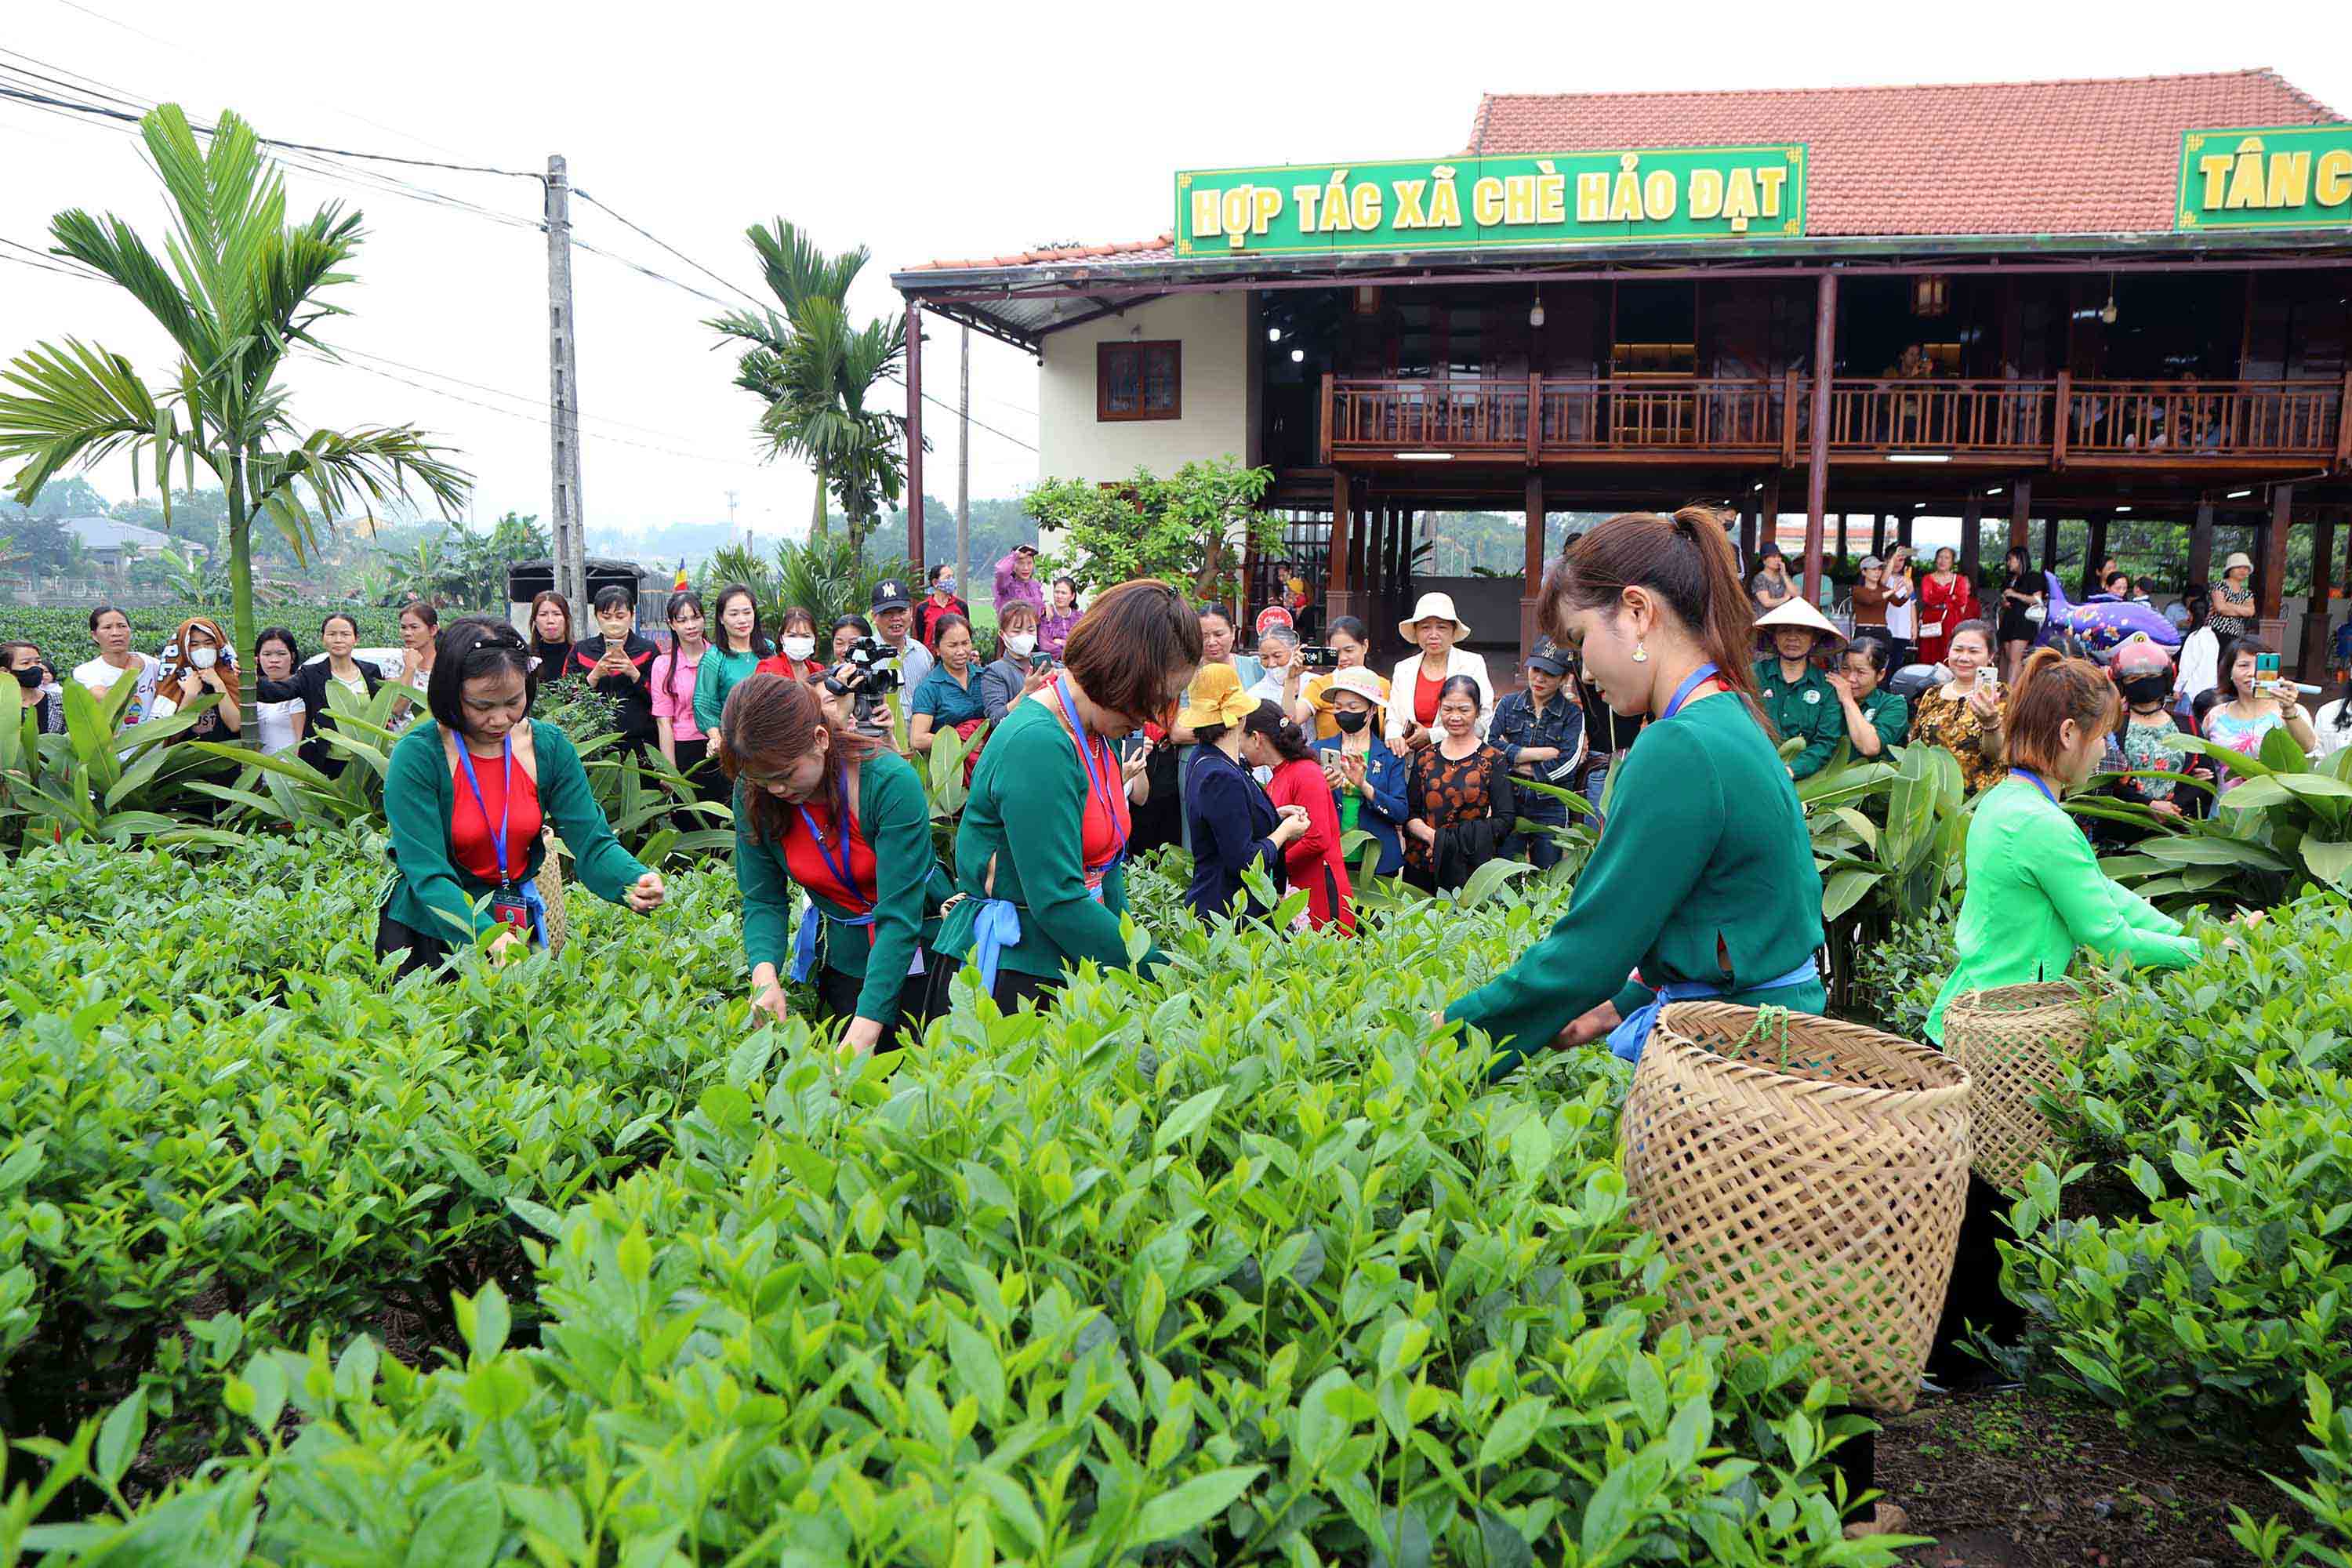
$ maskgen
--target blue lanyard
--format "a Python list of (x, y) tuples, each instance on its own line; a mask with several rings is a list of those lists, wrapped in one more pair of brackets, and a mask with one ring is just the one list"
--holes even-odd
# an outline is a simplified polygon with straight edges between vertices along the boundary
[(1718, 667), (1710, 661), (1700, 665), (1677, 687), (1660, 717), (1662, 721), (1674, 718), (1698, 686), (1719, 674)]
[(814, 841), (828, 869), (850, 899), (866, 902), (869, 910), (872, 905), (855, 880), (849, 868), (850, 848), (845, 833), (841, 860), (836, 860), (824, 835), (803, 805), (798, 805), (794, 808)]
[(1122, 857), (1129, 839), (1128, 826), (1121, 821), (1108, 777), (1117, 769), (1107, 761), (1099, 767), (1076, 710), (1071, 684), (1066, 675), (1057, 679), (1055, 689), (1087, 773), (1091, 792), (1102, 802), (1118, 837), (1112, 855), (1103, 865), (1113, 864)]
[[(511, 801), (511, 736), (503, 739), (501, 754), (503, 795), (500, 819), (490, 830), (501, 887), (511, 885), (512, 870), (508, 859), (508, 832)], [(479, 788), (473, 758), (460, 737), (458, 743), (459, 754), (473, 797), (487, 826), (488, 823), (486, 805)]]
[(2023, 778), (2038, 790), (2055, 806), (2059, 804), (2056, 796), (2047, 782), (2035, 771), (2028, 767), (2012, 766), (2010, 771), (2012, 776)]

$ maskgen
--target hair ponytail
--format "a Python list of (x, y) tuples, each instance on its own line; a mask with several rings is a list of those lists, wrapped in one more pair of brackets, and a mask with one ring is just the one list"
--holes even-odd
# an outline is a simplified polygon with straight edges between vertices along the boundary
[(2029, 768), (2047, 775), (2058, 773), (2063, 753), (2062, 725), (2072, 719), (2080, 732), (2092, 733), (2112, 729), (2117, 720), (2120, 699), (2113, 681), (2099, 667), (2084, 658), (2068, 657), (2054, 647), (2043, 647), (2030, 653), (2007, 700), (2003, 729), (2005, 760), (2010, 766)]
[(1754, 620), (1732, 548), (1715, 509), (1686, 505), (1670, 517), (1651, 513), (1621, 514), (1592, 528), (1552, 563), (1542, 583), (1538, 628), (1556, 641), (1566, 641), (1563, 611), (1614, 608), (1624, 588), (1637, 585), (1660, 597), (1699, 644), (1721, 682), (1738, 696), (1768, 735), (1779, 738), (1762, 710), (1752, 663)]
[(1263, 736), (1273, 747), (1281, 762), (1285, 763), (1312, 759), (1313, 752), (1301, 728), (1286, 716), (1277, 702), (1262, 699), (1244, 721), (1246, 731)]

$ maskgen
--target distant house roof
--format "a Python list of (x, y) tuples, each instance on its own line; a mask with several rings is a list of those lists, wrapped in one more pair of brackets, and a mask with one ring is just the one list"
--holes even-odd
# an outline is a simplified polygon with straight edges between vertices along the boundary
[[(86, 550), (130, 549), (142, 552), (177, 546), (189, 542), (177, 542), (165, 532), (101, 516), (60, 519), (60, 526), (76, 537)], [(202, 544), (191, 546), (195, 552), (204, 552)]]
[(1682, 145), (1802, 142), (1808, 146), (1806, 232), (1811, 236), (2090, 235), (2170, 231), (2183, 132), (2192, 129), (2320, 123), (2341, 118), (2268, 68), (2193, 75), (2028, 82), (1757, 91), (1485, 95), (1473, 121), (1470, 153), (1526, 153)]

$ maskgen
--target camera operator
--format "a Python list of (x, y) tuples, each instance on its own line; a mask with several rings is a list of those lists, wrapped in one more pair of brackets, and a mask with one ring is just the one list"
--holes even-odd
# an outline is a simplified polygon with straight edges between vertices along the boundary
[(871, 736), (891, 741), (895, 749), (905, 750), (898, 744), (887, 703), (887, 694), (903, 687), (903, 670), (895, 649), (878, 637), (860, 637), (845, 645), (838, 662), (821, 681), (820, 698), (836, 721)]
[(908, 690), (918, 689), (937, 662), (931, 649), (912, 635), (911, 599), (906, 583), (896, 579), (886, 579), (877, 584), (872, 594), (871, 616), (877, 638), (890, 648), (890, 656), (897, 660), (900, 682)]

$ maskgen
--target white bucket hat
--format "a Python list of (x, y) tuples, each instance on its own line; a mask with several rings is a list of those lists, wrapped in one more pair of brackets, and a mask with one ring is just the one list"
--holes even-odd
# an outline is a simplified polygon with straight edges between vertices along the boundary
[(1416, 638), (1418, 623), (1432, 618), (1451, 620), (1457, 640), (1466, 639), (1471, 634), (1471, 628), (1460, 620), (1450, 595), (1444, 593), (1428, 593), (1421, 596), (1412, 614), (1398, 623), (1400, 636), (1409, 642)]

